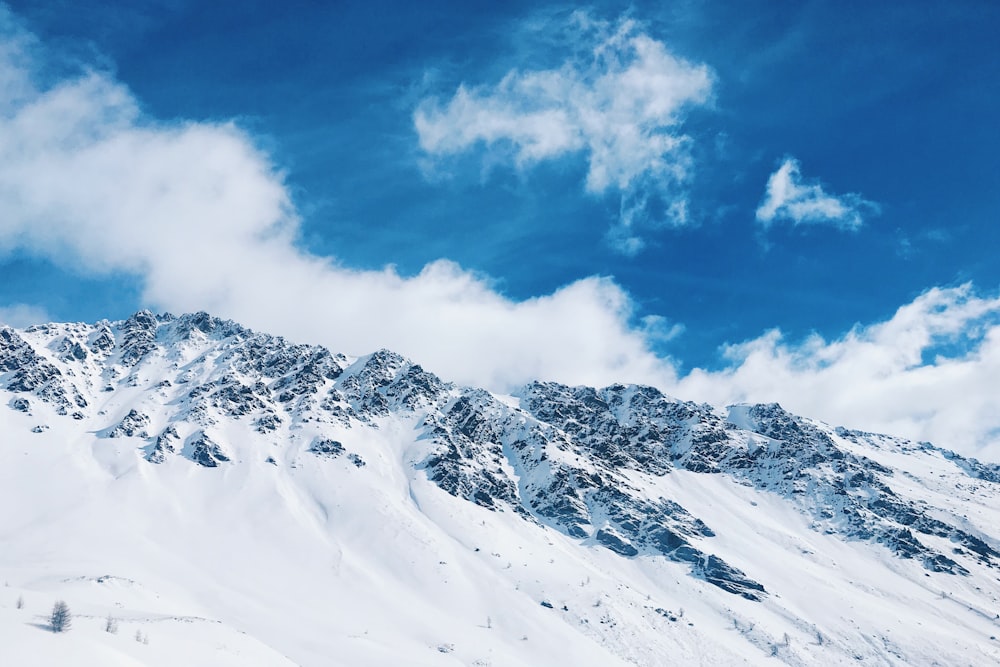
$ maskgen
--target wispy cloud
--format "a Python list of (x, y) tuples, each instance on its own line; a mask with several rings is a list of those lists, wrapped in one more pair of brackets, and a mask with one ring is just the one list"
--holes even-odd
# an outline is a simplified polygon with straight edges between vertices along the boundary
[(449, 99), (425, 98), (413, 114), (421, 149), (429, 156), (439, 158), (480, 148), (490, 152), (490, 159), (509, 160), (517, 169), (526, 170), (543, 161), (576, 155), (587, 163), (585, 190), (592, 195), (617, 194), (620, 198), (620, 211), (615, 227), (607, 234), (611, 245), (626, 254), (634, 254), (643, 248), (642, 231), (654, 227), (688, 225), (686, 185), (692, 171), (691, 140), (681, 129), (688, 109), (709, 102), (712, 90), (712, 74), (707, 66), (690, 63), (671, 54), (665, 44), (646, 34), (639, 23), (628, 19), (609, 24), (578, 12), (571, 17), (569, 51), (562, 62), (550, 69), (515, 69), (493, 84), (460, 85)]
[[(672, 368), (653, 354), (644, 331), (634, 327), (632, 299), (611, 279), (594, 277), (579, 280), (548, 294), (516, 302), (496, 291), (489, 280), (444, 259), (430, 264), (414, 277), (400, 276), (392, 267), (379, 271), (355, 271), (304, 250), (298, 242), (299, 221), (280, 173), (247, 133), (231, 123), (166, 122), (147, 116), (129, 89), (103, 71), (87, 71), (53, 82), (40, 82), (34, 74), (44, 68), (44, 49), (23, 47), (33, 40), (0, 5), (0, 183), (0, 252), (20, 247), (86, 274), (128, 272), (141, 278), (146, 305), (176, 312), (202, 309), (302, 341), (320, 343), (349, 354), (364, 354), (380, 347), (395, 349), (451, 380), (502, 389), (537, 376), (572, 383), (602, 384), (617, 378), (658, 384), (672, 376)], [(42, 313), (15, 309), (0, 315), (21, 324), (27, 316), (47, 319)]]
[(928, 246), (947, 243), (951, 240), (948, 232), (942, 229), (935, 228), (919, 230), (915, 233), (908, 232), (900, 228), (896, 230), (896, 255), (903, 259), (911, 259), (926, 251)]
[(864, 199), (859, 194), (830, 195), (818, 182), (807, 183), (802, 179), (799, 161), (788, 156), (776, 171), (769, 177), (764, 198), (756, 211), (756, 220), (766, 228), (777, 222), (789, 222), (794, 225), (807, 224), (824, 224), (847, 230), (857, 230), (863, 225), (864, 216), (879, 213), (879, 205)]

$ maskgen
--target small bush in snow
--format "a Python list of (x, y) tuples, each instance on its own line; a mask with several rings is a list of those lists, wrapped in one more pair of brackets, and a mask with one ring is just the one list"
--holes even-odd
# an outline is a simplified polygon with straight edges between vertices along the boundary
[(60, 600), (54, 604), (50, 617), (50, 627), (54, 633), (65, 632), (71, 627), (71, 614), (67, 604), (64, 601)]

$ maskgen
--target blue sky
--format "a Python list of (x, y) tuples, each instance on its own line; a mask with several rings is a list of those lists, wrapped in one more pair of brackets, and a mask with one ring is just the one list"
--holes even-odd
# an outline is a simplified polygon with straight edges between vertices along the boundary
[[(811, 384), (851, 340), (880, 345), (902, 377), (934, 362), (941, 349), (982, 375), (1000, 280), (1000, 131), (999, 4), (983, 1), (889, 3), (706, 1), (548, 5), (539, 3), (67, 2), (9, 2), (2, 21), (10, 60), (3, 119), (25, 117), (63, 86), (73, 92), (59, 111), (8, 129), (19, 140), (52, 123), (15, 155), (55, 155), (0, 181), (8, 208), (26, 206), (0, 234), (0, 315), (17, 324), (40, 315), (59, 320), (115, 319), (141, 308), (211, 311), (358, 354), (384, 343), (463, 381), (503, 384), (537, 373), (568, 381), (641, 380), (710, 400), (787, 398), (759, 378), (788, 371), (792, 396), (812, 387), (816, 396), (801, 408), (822, 408), (824, 386)], [(432, 325), (370, 315), (362, 302), (403, 310), (369, 294), (393, 292), (423, 318), (454, 324), (454, 339), (436, 343)], [(237, 278), (272, 262), (339, 281), (308, 294), (277, 268), (268, 289)], [(497, 352), (495, 362), (518, 372), (439, 361), (448, 352), (473, 358), (545, 339), (521, 366)], [(915, 352), (884, 336), (907, 307), (924, 313)], [(556, 365), (558, 324), (576, 318), (577, 356)], [(324, 312), (323, 328), (295, 324), (279, 301)], [(917, 416), (882, 421), (847, 407), (828, 416), (908, 429)], [(771, 360), (738, 390), (718, 389), (750, 373), (758, 348)], [(983, 422), (969, 442), (992, 442), (994, 425)], [(929, 326), (940, 311), (955, 314), (956, 325)], [(198, 147), (218, 147), (219, 163), (203, 160)], [(240, 245), (250, 231), (270, 249)], [(569, 371), (575, 364), (602, 370), (591, 376)], [(217, 201), (201, 191), (216, 176)], [(383, 332), (422, 329), (424, 338)]]

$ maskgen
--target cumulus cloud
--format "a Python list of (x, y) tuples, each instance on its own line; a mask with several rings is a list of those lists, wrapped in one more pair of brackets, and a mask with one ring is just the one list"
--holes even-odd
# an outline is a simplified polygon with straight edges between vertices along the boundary
[(631, 327), (633, 306), (628, 295), (610, 279), (593, 277), (574, 282), (551, 294), (517, 302), (495, 291), (488, 280), (447, 261), (434, 262), (414, 277), (401, 277), (391, 267), (381, 271), (355, 271), (340, 266), (333, 258), (316, 256), (297, 245), (298, 221), (281, 174), (243, 130), (230, 123), (162, 122), (145, 114), (130, 90), (105, 72), (84, 70), (56, 81), (41, 81), (37, 73), (45, 69), (32, 39), (0, 6), (0, 210), (0, 252), (20, 247), (79, 271), (98, 275), (125, 271), (142, 278), (144, 301), (154, 308), (182, 312), (202, 309), (305, 342), (321, 343), (348, 354), (363, 354), (384, 346), (411, 357), (448, 379), (501, 389), (534, 376), (574, 383), (602, 384), (616, 378), (658, 384), (673, 377), (671, 367), (651, 352), (644, 332)]
[(764, 198), (756, 211), (756, 220), (766, 228), (776, 222), (789, 222), (794, 225), (805, 224), (824, 224), (847, 230), (857, 230), (863, 225), (865, 215), (879, 213), (878, 205), (864, 199), (859, 194), (832, 195), (827, 193), (819, 183), (806, 183), (802, 180), (799, 161), (788, 156), (768, 180)]
[(842, 337), (829, 341), (815, 335), (801, 342), (787, 342), (779, 331), (773, 330), (756, 339), (727, 348), (728, 368), (714, 373), (695, 369), (672, 388), (680, 395), (720, 405), (744, 401), (777, 401), (795, 413), (818, 417), (828, 422), (929, 441), (967, 453), (983, 450), (986, 455), (1000, 461), (1000, 394), (996, 390), (996, 380), (1000, 375), (1000, 296), (979, 296), (968, 283), (960, 287), (931, 289), (900, 309), (888, 320), (855, 328)]
[(460, 154), (482, 146), (493, 153), (493, 159), (507, 159), (520, 169), (527, 169), (542, 161), (577, 155), (587, 163), (585, 190), (592, 195), (616, 194), (620, 199), (619, 219), (607, 236), (611, 245), (626, 254), (634, 254), (643, 248), (642, 230), (659, 226), (688, 224), (686, 185), (691, 172), (690, 138), (680, 130), (688, 108), (709, 102), (713, 76), (706, 65), (690, 63), (671, 54), (664, 43), (649, 36), (632, 19), (609, 24), (576, 12), (571, 19), (574, 49), (557, 68), (512, 70), (494, 84), (461, 85), (447, 101), (434, 97), (423, 99), (413, 115), (421, 149), (432, 158)]

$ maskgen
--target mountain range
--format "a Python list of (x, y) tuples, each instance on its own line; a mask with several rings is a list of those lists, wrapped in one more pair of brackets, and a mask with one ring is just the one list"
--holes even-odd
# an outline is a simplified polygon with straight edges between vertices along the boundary
[[(539, 380), (506, 394), (452, 384), (388, 349), (357, 358), (255, 331), (204, 313), (176, 316), (140, 311), (124, 321), (0, 327), (0, 579), (0, 663), (99, 665), (986, 665), (1000, 662), (1000, 467), (958, 455), (942, 446), (833, 426), (789, 413), (776, 403), (712, 406), (679, 400), (648, 386), (573, 387)], [(63, 599), (74, 614), (70, 632), (48, 633), (48, 611)]]

